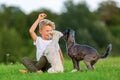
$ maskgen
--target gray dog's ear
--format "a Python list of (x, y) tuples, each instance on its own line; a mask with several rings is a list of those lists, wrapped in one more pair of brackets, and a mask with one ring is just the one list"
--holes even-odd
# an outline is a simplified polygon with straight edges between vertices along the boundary
[(63, 31), (62, 34), (65, 35), (66, 31)]
[(61, 33), (63, 33), (63, 35), (66, 35), (70, 30), (71, 29), (67, 29)]
[(71, 29), (70, 28), (66, 30), (69, 30), (66, 32), (70, 32)]

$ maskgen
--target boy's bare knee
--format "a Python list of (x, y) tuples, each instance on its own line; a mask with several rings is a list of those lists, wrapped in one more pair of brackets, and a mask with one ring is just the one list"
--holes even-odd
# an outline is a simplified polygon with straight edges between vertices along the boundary
[(29, 58), (28, 57), (23, 57), (21, 61), (23, 62), (21, 63), (26, 63), (24, 62), (29, 61)]

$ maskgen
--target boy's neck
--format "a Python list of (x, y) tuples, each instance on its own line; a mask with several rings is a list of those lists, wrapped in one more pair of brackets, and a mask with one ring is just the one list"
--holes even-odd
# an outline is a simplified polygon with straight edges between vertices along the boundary
[(52, 39), (47, 39), (40, 37), (44, 40), (50, 40)]

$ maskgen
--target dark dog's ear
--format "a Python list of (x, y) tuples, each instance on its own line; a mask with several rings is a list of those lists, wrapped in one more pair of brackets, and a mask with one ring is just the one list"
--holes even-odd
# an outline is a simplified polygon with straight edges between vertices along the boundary
[(69, 33), (72, 29), (70, 28), (69, 28), (67, 29)]
[(64, 36), (66, 32), (66, 31), (61, 32), (63, 33)]
[(69, 31), (72, 29), (69, 29), (71, 28), (67, 29)]
[(61, 33), (63, 33), (63, 35), (65, 35), (70, 31), (67, 29)]
[(69, 28), (62, 32), (63, 34), (64, 35), (69, 35), (71, 31), (75, 31), (74, 30)]

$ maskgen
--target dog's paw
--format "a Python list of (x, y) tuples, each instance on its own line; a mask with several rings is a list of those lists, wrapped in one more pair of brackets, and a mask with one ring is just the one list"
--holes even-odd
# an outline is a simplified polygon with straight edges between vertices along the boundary
[(87, 72), (87, 69), (81, 69), (78, 71), (83, 72)]
[(74, 69), (70, 72), (77, 72), (79, 70), (76, 69)]

